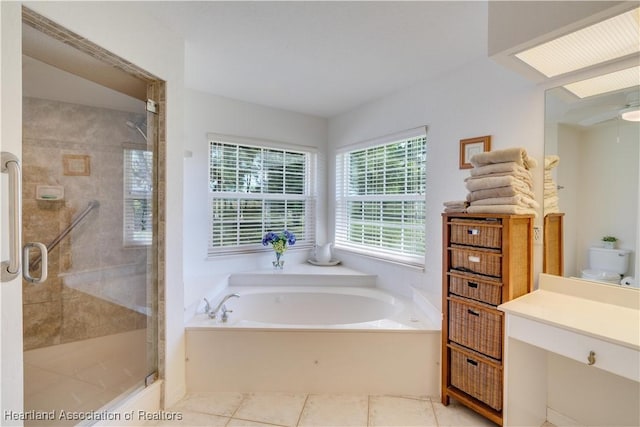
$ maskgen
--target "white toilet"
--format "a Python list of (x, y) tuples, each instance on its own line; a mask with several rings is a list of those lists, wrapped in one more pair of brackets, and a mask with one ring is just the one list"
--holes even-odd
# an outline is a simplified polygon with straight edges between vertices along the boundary
[(614, 284), (619, 284), (622, 277), (626, 272), (628, 268), (629, 258), (630, 251), (622, 249), (608, 249), (600, 247), (591, 247), (589, 250), (589, 268), (582, 271), (582, 278), (589, 280), (604, 282)]

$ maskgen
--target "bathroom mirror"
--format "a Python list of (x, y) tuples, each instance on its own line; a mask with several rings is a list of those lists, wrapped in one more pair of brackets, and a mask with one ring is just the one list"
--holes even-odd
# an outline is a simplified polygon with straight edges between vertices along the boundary
[[(563, 87), (547, 90), (545, 98), (545, 157), (555, 155), (559, 157), (558, 166), (549, 168), (545, 175), (550, 176), (557, 191), (557, 210), (550, 202), (544, 212), (545, 217), (553, 211), (563, 213), (562, 218), (563, 237), (562, 242), (563, 252), (560, 257), (563, 275), (569, 277), (582, 277), (584, 269), (589, 269), (589, 247), (603, 247), (602, 237), (607, 236), (616, 236), (618, 248), (630, 250), (628, 267), (623, 276), (638, 277), (638, 237), (640, 141), (640, 122), (625, 121), (620, 116), (620, 112), (632, 105), (636, 105), (640, 99), (640, 86), (587, 97), (581, 99)], [(546, 245), (545, 256), (554, 249)]]

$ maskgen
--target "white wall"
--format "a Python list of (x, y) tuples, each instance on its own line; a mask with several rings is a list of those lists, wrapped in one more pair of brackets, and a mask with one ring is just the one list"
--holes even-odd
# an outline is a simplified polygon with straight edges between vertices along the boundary
[[(0, 92), (1, 96), (0, 119), (0, 149), (21, 158), (21, 141), (22, 137), (21, 118), (22, 111), (21, 42), (21, 12), (19, 3), (0, 2), (1, 55)], [(20, 276), (11, 281), (0, 284), (0, 401), (0, 424), (8, 423), (5, 411), (21, 412), (23, 408), (22, 311), (22, 280)], [(2, 241), (0, 259), (4, 261), (9, 259), (8, 250), (8, 199), (7, 195), (8, 185), (8, 175), (2, 174), (1, 200), (2, 216), (2, 225), (0, 237)]]
[[(152, 73), (167, 82), (167, 121), (166, 198), (165, 248), (167, 261), (165, 267), (166, 322), (164, 326), (166, 339), (165, 347), (161, 349), (167, 361), (165, 377), (165, 403), (170, 406), (185, 393), (183, 306), (172, 301), (183, 301), (182, 265), (182, 218), (183, 166), (182, 162), (183, 126), (184, 41), (165, 30), (132, 2), (29, 2), (28, 7), (64, 27), (88, 39), (109, 51)], [(7, 351), (21, 352), (20, 346), (10, 349), (2, 347), (3, 360)], [(17, 390), (13, 385), (5, 382), (3, 377), (2, 386)], [(10, 60), (20, 62), (20, 58), (14, 58), (15, 52)], [(3, 66), (4, 70), (5, 52), (3, 48)], [(19, 103), (14, 103), (14, 108), (19, 109)], [(3, 29), (6, 24), (3, 17)], [(14, 19), (21, 19), (19, 14)]]
[(578, 261), (584, 259), (586, 254), (579, 250), (577, 241), (580, 237), (580, 229), (577, 219), (579, 210), (578, 199), (580, 195), (580, 189), (579, 160), (581, 132), (574, 127), (559, 125), (557, 129), (558, 142), (556, 152), (560, 158), (560, 163), (556, 169), (557, 175), (557, 184), (563, 188), (558, 191), (559, 199), (559, 211), (565, 213), (563, 220), (564, 242), (564, 275), (569, 276), (579, 277)]
[[(386, 97), (329, 120), (329, 188), (333, 188), (335, 171), (334, 162), (336, 148), (421, 125), (427, 125), (428, 153), (426, 231), (426, 267), (424, 272), (353, 255), (339, 254), (352, 267), (378, 273), (381, 287), (408, 294), (410, 285), (422, 288), (436, 308), (441, 306), (442, 241), (441, 216), (444, 201), (465, 199), (467, 192), (463, 183), (469, 171), (459, 169), (459, 139), (492, 134), (492, 150), (517, 146), (525, 148), (530, 155), (538, 160), (540, 167), (534, 170), (536, 195), (541, 201), (542, 189), (542, 168), (544, 117), (544, 91), (519, 76), (497, 65), (489, 59), (480, 59), (463, 68)], [(541, 254), (536, 254), (536, 265), (541, 264)], [(333, 226), (333, 217), (329, 215), (329, 231)], [(334, 208), (334, 200), (329, 200), (330, 213)]]
[[(269, 265), (273, 257), (270, 252), (248, 255), (223, 256), (207, 259), (208, 231), (208, 147), (207, 132), (270, 140), (301, 146), (314, 147), (318, 150), (318, 205), (319, 209), (317, 235), (319, 241), (324, 241), (326, 234), (326, 163), (327, 119), (267, 107), (216, 96), (193, 90), (185, 90), (185, 150), (189, 151), (184, 159), (184, 240), (185, 308), (189, 308), (200, 302), (203, 296), (215, 293), (215, 289), (224, 285), (228, 275), (233, 272), (261, 269)], [(308, 251), (299, 252), (294, 246), (286, 252), (289, 262), (303, 262), (306, 258)], [(190, 310), (186, 310), (185, 317), (190, 317)]]

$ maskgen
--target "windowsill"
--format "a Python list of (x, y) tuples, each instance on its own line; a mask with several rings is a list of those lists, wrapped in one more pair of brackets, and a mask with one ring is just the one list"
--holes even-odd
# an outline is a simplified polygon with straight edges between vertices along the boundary
[(382, 255), (378, 256), (363, 252), (342, 247), (337, 247), (333, 250), (338, 253), (343, 253), (367, 259), (378, 262), (383, 262), (407, 268), (419, 271), (424, 272), (426, 269), (424, 264), (415, 264), (387, 258), (384, 258)]
[[(285, 266), (283, 270), (276, 270), (272, 268), (267, 268), (253, 271), (236, 273), (231, 274), (229, 278), (229, 285), (257, 286), (270, 285), (275, 285), (282, 286), (284, 283), (294, 285), (341, 286), (375, 286), (376, 282), (376, 275), (364, 273), (344, 266), (316, 266), (306, 263), (294, 264)], [(287, 280), (283, 281), (281, 276), (286, 276)]]

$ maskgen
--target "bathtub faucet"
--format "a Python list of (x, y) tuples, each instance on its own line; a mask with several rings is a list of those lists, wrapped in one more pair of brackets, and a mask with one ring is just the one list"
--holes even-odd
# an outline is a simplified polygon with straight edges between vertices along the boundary
[(226, 322), (228, 318), (228, 313), (232, 312), (232, 310), (228, 310), (225, 305), (226, 301), (233, 297), (240, 298), (240, 294), (234, 293), (233, 294), (229, 294), (224, 297), (220, 302), (215, 309), (212, 310), (209, 303), (205, 298), (205, 310), (208, 315), (211, 319), (216, 319), (219, 312), (223, 312), (222, 313), (221, 321)]

